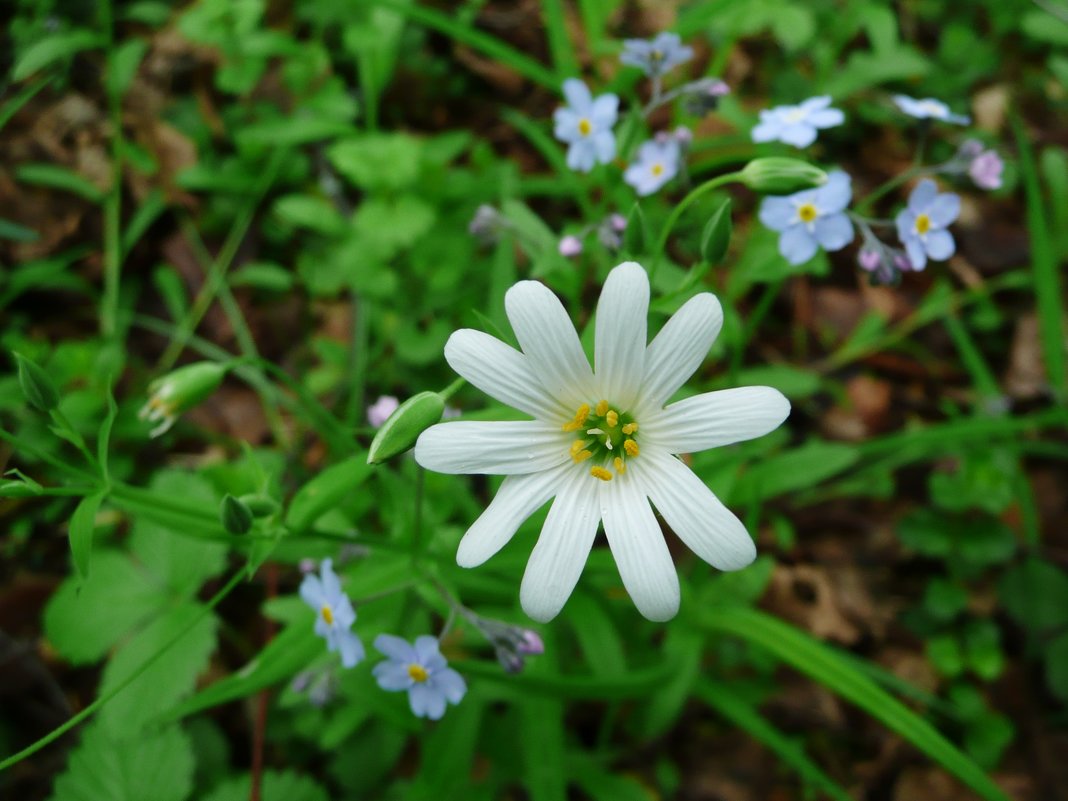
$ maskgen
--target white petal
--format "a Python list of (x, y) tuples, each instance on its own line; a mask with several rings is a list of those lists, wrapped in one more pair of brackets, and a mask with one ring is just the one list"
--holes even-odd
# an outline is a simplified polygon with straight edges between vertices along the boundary
[(641, 439), (673, 453), (695, 452), (751, 439), (764, 435), (778, 427), (789, 414), (790, 404), (778, 389), (755, 386), (729, 389), (701, 394), (672, 404), (651, 419), (641, 419)]
[(613, 269), (606, 279), (597, 308), (595, 348), (595, 374), (599, 391), (612, 405), (627, 409), (635, 400), (643, 373), (647, 335), (647, 320), (650, 288), (646, 271), (635, 262), (625, 262)]
[(629, 469), (625, 474), (615, 476), (611, 481), (601, 483), (599, 495), (602, 516), (608, 541), (625, 587), (642, 616), (654, 621), (665, 621), (674, 617), (678, 610), (680, 601), (680, 589), (675, 568), (659, 525), (646, 498), (643, 488), (633, 472)]
[(556, 493), (564, 478), (565, 472), (573, 469), (571, 464), (564, 464), (557, 468), (524, 475), (511, 475), (506, 478), (490, 504), (466, 532), (459, 545), (456, 556), (457, 562), (461, 567), (470, 568), (477, 567), (494, 555), (509, 542), (520, 525)]
[(575, 413), (546, 392), (534, 373), (526, 356), (498, 339), (486, 333), (470, 329), (461, 329), (451, 335), (445, 347), (444, 354), (447, 361), (456, 372), (473, 385), (500, 402), (547, 422), (558, 422), (569, 419)]
[(558, 399), (573, 412), (580, 404), (589, 402), (593, 392), (593, 375), (573, 325), (560, 301), (547, 287), (537, 281), (518, 281), (505, 295), (506, 311), (521, 347), (538, 379), (548, 394)]
[(723, 316), (720, 302), (710, 293), (702, 293), (690, 299), (670, 318), (650, 344), (646, 352), (644, 373), (638, 407), (639, 420), (642, 412), (651, 413), (658, 411), (698, 368), (707, 355), (722, 326)]
[(532, 618), (540, 622), (546, 622), (556, 616), (563, 607), (574, 588), (584, 567), (595, 538), (600, 520), (596, 482), (600, 482), (579, 465), (567, 479), (552, 506), (526, 568), (520, 588), (521, 607)]
[(568, 437), (557, 426), (535, 421), (507, 421), (493, 422), (471, 421), (456, 421), (434, 425), (419, 436), (415, 450), (416, 461), (425, 468), (444, 473), (459, 474), (479, 473), (508, 475), (533, 473), (553, 467), (570, 458)]
[(727, 509), (693, 472), (675, 457), (654, 449), (645, 449), (639, 458), (631, 460), (628, 473), (633, 472), (639, 477), (652, 502), (673, 531), (697, 556), (721, 570), (735, 570), (745, 567), (755, 559), (756, 549), (752, 539), (739, 519)]

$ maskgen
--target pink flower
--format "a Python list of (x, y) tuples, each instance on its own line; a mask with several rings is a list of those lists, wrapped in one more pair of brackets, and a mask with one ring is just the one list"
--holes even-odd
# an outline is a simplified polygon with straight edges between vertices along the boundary
[(566, 257), (573, 257), (579, 255), (583, 249), (583, 245), (580, 239), (573, 235), (567, 235), (560, 240), (558, 247), (559, 254)]
[(978, 188), (989, 190), (999, 189), (1002, 185), (1002, 175), (1004, 164), (998, 153), (993, 150), (986, 150), (974, 158), (968, 168), (968, 173)]
[(367, 409), (367, 418), (370, 425), (375, 428), (380, 428), (399, 406), (399, 399), (393, 396), (385, 395), (379, 397), (374, 404)]

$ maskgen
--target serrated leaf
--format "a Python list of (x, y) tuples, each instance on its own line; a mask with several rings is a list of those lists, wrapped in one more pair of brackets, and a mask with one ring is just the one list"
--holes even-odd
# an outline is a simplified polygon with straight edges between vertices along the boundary
[(199, 617), (205, 608), (193, 602), (185, 602), (170, 609), (137, 634), (117, 651), (104, 670), (99, 692), (102, 696), (128, 679), (150, 659), (180, 635), (180, 643), (161, 658), (153, 662), (103, 708), (99, 715), (100, 723), (115, 735), (133, 734), (158, 718), (194, 689), (197, 676), (204, 670), (215, 647), (215, 617), (210, 614)]
[[(266, 770), (261, 777), (261, 801), (331, 801), (325, 790), (312, 779), (293, 772), (282, 772)], [(203, 798), (202, 801), (247, 801), (251, 796), (251, 779), (249, 774), (224, 782)]]
[(74, 565), (78, 575), (83, 579), (89, 576), (90, 562), (96, 515), (107, 492), (102, 491), (83, 498), (76, 507), (69, 523), (69, 539)]
[(80, 744), (71, 756), (66, 772), (57, 779), (50, 801), (180, 801), (186, 801), (193, 789), (194, 758), (188, 736), (176, 727), (128, 738), (115, 738), (98, 724), (84, 730)]

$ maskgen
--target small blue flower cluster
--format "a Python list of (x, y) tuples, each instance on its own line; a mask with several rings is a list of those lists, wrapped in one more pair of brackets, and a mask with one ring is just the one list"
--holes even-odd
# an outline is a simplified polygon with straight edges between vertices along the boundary
[[(448, 704), (459, 704), (467, 690), (466, 682), (458, 672), (451, 668), (439, 648), (439, 638), (428, 635), (419, 636), (412, 643), (391, 634), (380, 634), (374, 641), (375, 648), (387, 658), (373, 668), (372, 672), (380, 688), (391, 692), (406, 691), (412, 714), (438, 721), (444, 714)], [(342, 588), (330, 558), (321, 562), (319, 575), (310, 572), (305, 575), (299, 590), (301, 598), (316, 612), (314, 632), (326, 641), (328, 651), (340, 653), (342, 667), (353, 668), (367, 656), (362, 642), (352, 628), (357, 616), (351, 601)], [(479, 617), (463, 607), (458, 610), (472, 622), (494, 647), (497, 658), (506, 671), (514, 673), (522, 669), (525, 656), (540, 654), (545, 650), (540, 637), (533, 631), (502, 622)], [(307, 670), (297, 675), (291, 686), (295, 691), (307, 693), (309, 701), (316, 706), (323, 706), (335, 692), (337, 681), (331, 670)]]

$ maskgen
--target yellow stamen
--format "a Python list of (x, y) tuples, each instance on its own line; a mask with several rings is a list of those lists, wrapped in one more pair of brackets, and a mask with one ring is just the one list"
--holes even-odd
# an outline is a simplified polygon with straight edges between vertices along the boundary
[(612, 480), (612, 474), (603, 467), (595, 466), (590, 469), (590, 474), (594, 477), (606, 482)]
[(606, 415), (609, 410), (609, 405), (607, 400), (601, 399), (597, 404), (595, 410), (597, 416), (602, 417), (606, 416)]
[(626, 467), (625, 463), (622, 458), (616, 457), (614, 460), (614, 466), (618, 474), (624, 474), (626, 471)]
[(324, 620), (328, 625), (332, 625), (334, 621), (334, 616), (331, 607), (325, 604), (321, 608), (321, 614)]
[(636, 442), (632, 439), (626, 439), (623, 444), (624, 450), (629, 457), (638, 457), (640, 452)]
[(651, 171), (654, 177), (659, 177), (664, 172), (664, 168), (662, 164), (657, 163), (652, 166)]
[(621, 430), (623, 434), (628, 436), (634, 433), (638, 430), (638, 424), (633, 422), (624, 425)]
[(585, 423), (590, 411), (590, 406), (587, 404), (582, 404), (577, 410), (572, 421), (564, 424), (562, 428), (566, 432), (576, 431), (582, 428)]
[(918, 234), (925, 235), (930, 230), (931, 224), (930, 217), (926, 214), (921, 214), (916, 217), (915, 224), (915, 229)]
[(582, 136), (588, 136), (592, 131), (592, 125), (590, 121), (585, 118), (579, 119), (578, 128), (579, 131)]
[(612, 428), (616, 427), (618, 424), (618, 413), (614, 410), (609, 410), (606, 415), (606, 422), (609, 427)]
[(418, 664), (413, 663), (408, 666), (407, 670), (409, 675), (415, 682), (420, 683), (425, 682), (428, 678), (428, 674), (425, 668)]
[(591, 457), (592, 454), (589, 450), (585, 449), (586, 442), (582, 440), (575, 440), (570, 447), (570, 455), (574, 462), (579, 463)]
[(818, 216), (818, 211), (812, 203), (804, 203), (798, 209), (798, 215), (801, 220), (806, 223), (812, 223)]

